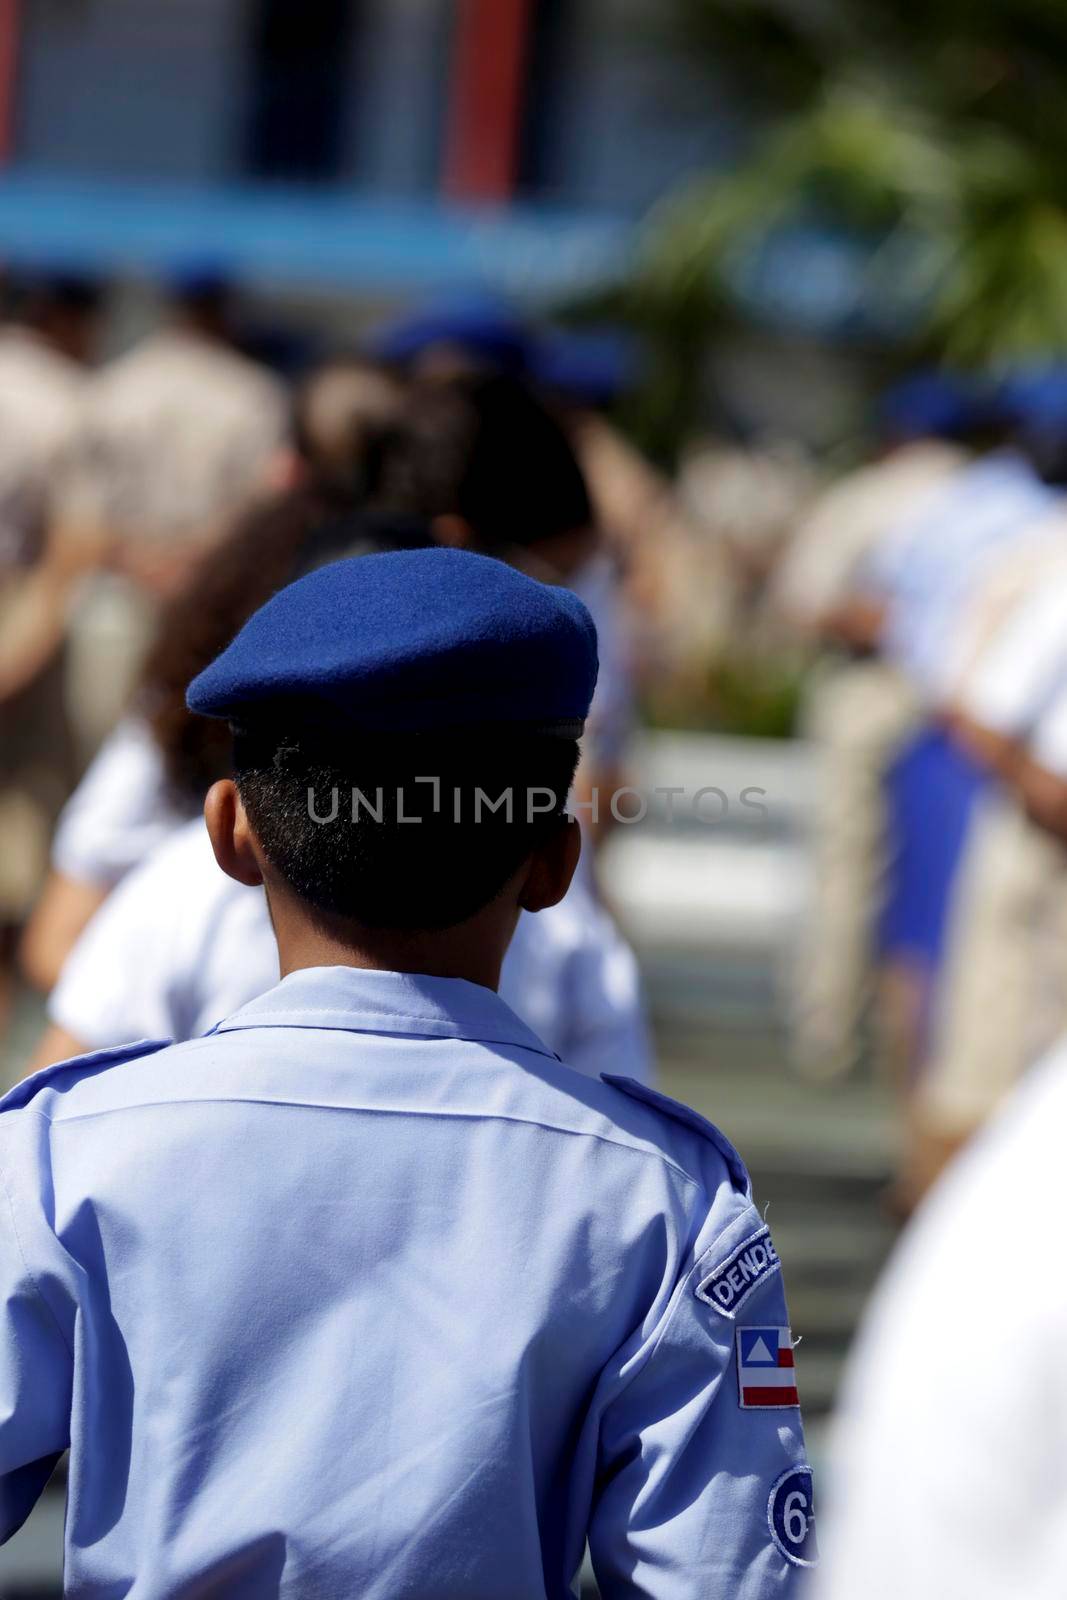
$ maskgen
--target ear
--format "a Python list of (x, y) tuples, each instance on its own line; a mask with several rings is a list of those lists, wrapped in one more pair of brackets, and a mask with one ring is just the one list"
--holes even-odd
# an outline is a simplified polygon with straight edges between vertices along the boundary
[(581, 852), (581, 828), (576, 819), (568, 816), (565, 821), (532, 856), (529, 869), (519, 897), (520, 908), (532, 912), (537, 912), (559, 903), (565, 896), (573, 878)]
[(263, 879), (248, 818), (234, 782), (230, 779), (223, 779), (216, 782), (209, 791), (204, 801), (204, 816), (216, 862), (224, 873), (238, 882), (250, 886), (261, 885)]

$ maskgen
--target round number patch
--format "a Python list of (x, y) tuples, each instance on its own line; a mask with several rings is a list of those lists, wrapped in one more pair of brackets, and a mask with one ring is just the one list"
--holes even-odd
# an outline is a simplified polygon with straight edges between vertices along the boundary
[(813, 1480), (811, 1468), (805, 1465), (791, 1468), (778, 1478), (772, 1488), (768, 1502), (768, 1523), (773, 1543), (788, 1562), (801, 1567), (814, 1567), (818, 1562), (813, 1494)]

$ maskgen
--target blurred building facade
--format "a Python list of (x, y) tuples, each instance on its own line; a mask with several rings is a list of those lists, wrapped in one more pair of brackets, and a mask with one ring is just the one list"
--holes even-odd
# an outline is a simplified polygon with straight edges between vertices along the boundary
[[(499, 216), (547, 211), (574, 227), (609, 218), (619, 230), (687, 172), (729, 157), (736, 117), (705, 71), (686, 62), (658, 0), (303, 0), (0, 0), (0, 147), (7, 155), (0, 187), (0, 227), (19, 249), (53, 247), (61, 193), (86, 196), (103, 183), (110, 208), (143, 204), (169, 189), (189, 204), (239, 206), (268, 192), (275, 206), (289, 196), (311, 206), (397, 204), (430, 218), (472, 201), (496, 203)], [(74, 252), (100, 256), (73, 228)], [(158, 221), (146, 253), (162, 248)], [(199, 230), (212, 245), (211, 226)]]

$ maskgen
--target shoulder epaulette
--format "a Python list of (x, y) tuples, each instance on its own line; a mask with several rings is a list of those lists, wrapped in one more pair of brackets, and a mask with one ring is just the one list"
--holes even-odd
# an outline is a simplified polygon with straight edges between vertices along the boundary
[(56, 1081), (62, 1074), (71, 1073), (82, 1076), (96, 1070), (154, 1053), (174, 1042), (168, 1039), (156, 1040), (142, 1040), (102, 1049), (64, 1060), (45, 1067), (25, 1078), (11, 1088), (0, 1100), (0, 1112), (25, 1107), (38, 1092)]
[(717, 1127), (695, 1110), (630, 1077), (604, 1073), (600, 1076), (607, 1083), (696, 1132), (712, 1143), (725, 1162), (734, 1186), (742, 1193), (750, 1195), (751, 1185), (745, 1164), (736, 1149)]

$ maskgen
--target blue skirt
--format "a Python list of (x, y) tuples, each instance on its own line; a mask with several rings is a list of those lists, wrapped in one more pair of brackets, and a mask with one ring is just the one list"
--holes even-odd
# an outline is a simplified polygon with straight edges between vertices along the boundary
[(889, 859), (887, 895), (880, 919), (879, 948), (882, 957), (905, 959), (934, 975), (943, 952), (952, 888), (976, 802), (988, 780), (988, 774), (938, 728), (925, 728), (899, 751), (886, 777)]

